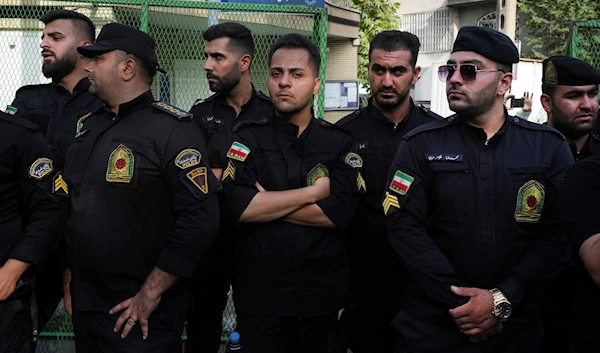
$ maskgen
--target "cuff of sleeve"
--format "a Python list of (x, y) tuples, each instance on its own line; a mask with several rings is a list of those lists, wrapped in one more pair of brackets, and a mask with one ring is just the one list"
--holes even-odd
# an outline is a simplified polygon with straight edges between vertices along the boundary
[(350, 221), (350, 217), (344, 212), (346, 209), (345, 205), (341, 203), (338, 199), (330, 195), (326, 198), (315, 203), (320, 207), (330, 220), (339, 228), (343, 230), (347, 227)]
[(31, 251), (26, 251), (26, 249), (22, 249), (22, 246), (18, 246), (10, 252), (7, 258), (9, 258), (31, 264), (37, 269), (41, 268), (41, 266), (44, 260), (43, 256), (40, 254), (36, 254), (29, 249)]
[(521, 303), (523, 299), (525, 294), (522, 286), (516, 278), (512, 277), (508, 277), (498, 282), (497, 286), (504, 294), (507, 298), (512, 305)]
[(258, 190), (237, 186), (234, 191), (232, 195), (230, 195), (234, 198), (229, 198), (229, 206), (231, 210), (235, 221), (237, 225), (241, 216), (252, 200), (258, 192)]
[(170, 274), (181, 277), (186, 278), (191, 278), (194, 274), (198, 263), (197, 259), (189, 259), (183, 258), (175, 254), (167, 249), (164, 249), (160, 255), (156, 266), (160, 269)]

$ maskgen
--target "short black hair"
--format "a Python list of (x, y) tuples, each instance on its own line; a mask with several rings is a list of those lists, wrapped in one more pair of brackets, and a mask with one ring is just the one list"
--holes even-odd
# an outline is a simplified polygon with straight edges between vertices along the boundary
[(505, 73), (512, 73), (512, 69), (513, 65), (512, 64), (502, 63), (496, 63), (496, 67), (499, 71), (500, 70)]
[(388, 52), (392, 52), (404, 50), (411, 52), (411, 64), (414, 68), (416, 65), (420, 44), (419, 38), (415, 35), (408, 32), (396, 30), (386, 30), (379, 33), (371, 40), (369, 50), (369, 61), (370, 61), (372, 52), (377, 49)]
[(321, 61), (321, 55), (314, 42), (305, 36), (297, 33), (290, 33), (279, 38), (271, 45), (268, 56), (268, 66), (270, 66), (274, 53), (279, 49), (285, 48), (286, 49), (305, 49), (309, 55), (309, 64), (312, 68), (316, 76), (319, 76), (319, 73)]
[(230, 38), (228, 45), (229, 48), (243, 55), (248, 54), (253, 58), (255, 51), (255, 44), (251, 32), (247, 27), (235, 22), (223, 22), (210, 27), (202, 34), (205, 41), (212, 41), (219, 38)]
[(63, 19), (71, 20), (73, 24), (77, 29), (76, 33), (79, 33), (82, 38), (91, 42), (92, 44), (95, 40), (95, 32), (96, 28), (93, 22), (86, 16), (80, 13), (69, 10), (59, 9), (49, 11), (42, 16), (40, 20), (46, 25), (56, 20)]

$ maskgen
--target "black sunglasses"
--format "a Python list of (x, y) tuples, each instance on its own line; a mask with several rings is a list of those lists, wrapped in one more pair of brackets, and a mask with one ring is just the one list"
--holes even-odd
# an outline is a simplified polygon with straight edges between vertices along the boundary
[(458, 68), (463, 81), (467, 82), (474, 81), (478, 72), (506, 72), (499, 69), (486, 69), (488, 70), (481, 69), (477, 69), (477, 66), (473, 64), (464, 64), (460, 65), (448, 64), (447, 65), (443, 65), (438, 68), (438, 76), (440, 81), (445, 82), (453, 76), (457, 68)]

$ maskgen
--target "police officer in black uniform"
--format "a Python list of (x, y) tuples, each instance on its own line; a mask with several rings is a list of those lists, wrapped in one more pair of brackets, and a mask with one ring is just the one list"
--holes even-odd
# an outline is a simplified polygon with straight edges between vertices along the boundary
[(358, 193), (365, 192), (367, 187), (360, 172), (362, 160), (353, 150), (354, 141), (350, 132), (343, 128), (315, 118), (312, 113), (311, 103), (321, 84), (318, 75), (321, 58), (313, 42), (300, 34), (288, 34), (278, 39), (270, 48), (269, 57), (268, 86), (274, 109), (273, 114), (258, 121), (243, 122), (234, 129), (234, 141), (226, 155), (229, 159), (222, 176), (226, 195), (235, 219), (244, 225), (236, 234), (236, 275), (233, 292), (237, 313), (237, 330), (241, 335), (245, 352), (253, 353), (290, 352), (327, 352), (330, 337), (335, 331), (338, 312), (347, 294), (347, 258), (342, 230), (348, 226), (358, 202)]
[(372, 94), (367, 107), (360, 109), (341, 120), (338, 124), (348, 127), (354, 134), (357, 141), (357, 149), (364, 161), (363, 170), (364, 178), (369, 189), (361, 198), (357, 212), (347, 232), (350, 267), (350, 289), (356, 301), (348, 333), (350, 347), (353, 353), (392, 352), (395, 345), (395, 335), (390, 325), (393, 318), (401, 309), (405, 285), (402, 280), (407, 276), (388, 241), (386, 221), (381, 204), (381, 197), (386, 187), (387, 173), (403, 135), (422, 124), (442, 119), (437, 115), (424, 108), (415, 106), (410, 96), (410, 89), (419, 79), (420, 69), (416, 64), (420, 44), (418, 38), (411, 33), (388, 29), (376, 35), (370, 43), (368, 71)]
[[(272, 110), (270, 99), (261, 92), (255, 90), (250, 80), (250, 68), (255, 51), (255, 47), (251, 32), (243, 25), (232, 22), (224, 22), (210, 27), (202, 34), (206, 44), (204, 50), (206, 57), (205, 70), (210, 88), (215, 94), (203, 101), (198, 101), (189, 112), (194, 115), (194, 120), (199, 126), (207, 142), (208, 154), (207, 158), (216, 177), (221, 177), (223, 167), (227, 162), (225, 155), (231, 143), (234, 125), (247, 120), (259, 120), (267, 116)], [(186, 352), (217, 352), (221, 343), (222, 317), (231, 283), (233, 234), (235, 222), (226, 208), (224, 195), (220, 193), (221, 221), (218, 242), (208, 256), (211, 265), (200, 266), (192, 283), (193, 305), (188, 314)]]
[(0, 112), (0, 311), (0, 352), (5, 353), (12, 352), (33, 353), (35, 349), (32, 335), (36, 318), (31, 317), (30, 307), (33, 275), (41, 267), (62, 233), (67, 218), (68, 206), (67, 201), (68, 189), (61, 173), (57, 168), (46, 142), (34, 123)]
[[(598, 86), (600, 82), (600, 73), (594, 67), (583, 61), (575, 58), (564, 56), (553, 56), (543, 61), (543, 77), (541, 102), (548, 115), (548, 125), (555, 128), (564, 134), (576, 162), (580, 161), (600, 152), (600, 139), (594, 127), (598, 112)], [(575, 256), (552, 283), (543, 296), (542, 316), (545, 333), (541, 352), (568, 352), (573, 306), (578, 300), (573, 300), (574, 294), (578, 291), (576, 278), (586, 278), (584, 269), (577, 261)], [(580, 329), (576, 329), (573, 333), (577, 335)], [(583, 280), (584, 288), (588, 281)]]
[(443, 121), (424, 125), (405, 135), (394, 160), (382, 203), (388, 222), (388, 234), (393, 247), (411, 276), (408, 299), (392, 324), (398, 333), (397, 352), (538, 352), (544, 332), (539, 313), (541, 292), (558, 273), (569, 257), (568, 239), (561, 231), (553, 214), (562, 176), (574, 161), (563, 136), (554, 129), (509, 116), (503, 105), (503, 98), (512, 83), (511, 65), (519, 61), (518, 50), (507, 36), (490, 28), (464, 27), (459, 31), (449, 62), (439, 68), (440, 79), (445, 82), (450, 107), (456, 114)]
[(185, 313), (189, 304), (187, 278), (191, 278), (200, 259), (207, 250), (218, 230), (218, 203), (215, 192), (220, 186), (206, 160), (206, 147), (201, 133), (191, 120), (191, 115), (165, 103), (154, 101), (150, 86), (158, 68), (154, 39), (133, 27), (111, 22), (104, 26), (94, 45), (78, 48), (79, 53), (93, 59), (86, 67), (91, 84), (90, 90), (107, 104), (82, 121), (67, 156), (66, 178), (72, 187), (72, 213), (67, 230), (73, 258), (71, 290), (73, 298), (73, 319), (77, 352), (180, 352)]

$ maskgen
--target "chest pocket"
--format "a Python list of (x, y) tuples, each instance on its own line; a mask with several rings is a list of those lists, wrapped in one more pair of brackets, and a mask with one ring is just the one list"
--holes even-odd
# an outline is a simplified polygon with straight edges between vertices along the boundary
[(136, 188), (141, 179), (145, 183), (152, 183), (153, 180), (157, 181), (161, 179), (160, 162), (154, 151), (154, 143), (149, 140), (126, 137), (114, 137), (111, 142), (106, 161), (106, 165), (105, 180), (110, 184), (119, 187), (131, 187)]
[(476, 187), (472, 181), (472, 177), (466, 162), (430, 162), (429, 166), (431, 173), (431, 185), (430, 190), (434, 190), (435, 194), (430, 196), (442, 207), (454, 204), (459, 200), (468, 199), (470, 194), (476, 192)]
[(289, 189), (287, 164), (280, 151), (276, 149), (261, 149), (256, 156), (257, 178), (258, 182), (268, 191), (280, 191)]

